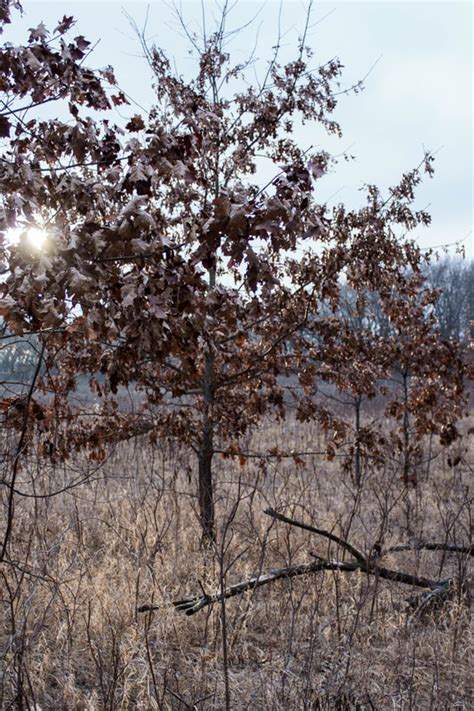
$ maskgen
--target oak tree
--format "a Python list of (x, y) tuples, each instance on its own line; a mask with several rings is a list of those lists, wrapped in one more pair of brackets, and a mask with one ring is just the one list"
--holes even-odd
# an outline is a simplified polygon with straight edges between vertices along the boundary
[[(154, 438), (176, 438), (192, 447), (197, 459), (199, 514), (206, 539), (216, 537), (212, 467), (216, 452), (241, 457), (240, 438), (268, 412), (283, 417), (289, 401), (284, 394), (289, 377), (299, 379), (291, 402), (301, 420), (317, 419), (338, 447), (347, 440), (343, 422), (319, 399), (315, 382), (320, 379), (370, 395), (381, 377), (409, 351), (420, 366), (410, 407), (426, 429), (437, 431), (455, 418), (460, 392), (461, 367), (451, 349), (434, 338), (426, 308), (435, 296), (422, 288), (422, 254), (414, 241), (400, 235), (430, 221), (428, 213), (414, 209), (415, 191), (423, 170), (432, 175), (432, 158), (428, 155), (383, 198), (376, 186), (368, 186), (366, 205), (356, 209), (319, 203), (315, 189), (333, 160), (327, 152), (300, 147), (293, 131), (298, 122), (312, 123), (337, 136), (342, 131), (334, 116), (342, 67), (338, 58), (314, 66), (307, 42), (309, 15), (292, 62), (280, 65), (278, 43), (260, 84), (245, 84), (246, 64), (234, 64), (227, 50), (229, 7), (225, 5), (215, 32), (202, 38), (192, 37), (196, 73), (190, 80), (177, 75), (165, 54), (156, 46), (143, 45), (154, 80), (156, 103), (147, 116), (130, 111), (122, 125), (115, 125), (106, 112), (113, 105), (128, 105), (110, 67), (97, 73), (84, 66), (90, 44), (81, 35), (69, 39), (75, 20), (65, 16), (51, 33), (42, 25), (32, 30), (24, 47), (3, 46), (0, 57), (2, 67), (0, 128), (4, 143), (0, 162), (4, 275), (0, 307), (13, 333), (36, 333), (45, 346), (47, 372), (42, 385), (51, 392), (49, 430), (64, 426), (55, 448), (64, 456), (78, 445), (96, 450), (109, 437), (148, 433)], [(342, 275), (358, 295), (360, 311), (367, 291), (376, 294), (398, 337), (354, 333), (338, 314)], [(67, 399), (81, 373), (89, 373), (92, 390), (102, 399), (102, 425), (94, 434)], [(118, 411), (118, 388), (130, 385), (140, 393), (140, 406), (134, 416)], [(64, 102), (70, 115), (67, 119), (35, 117), (35, 106)], [(30, 244), (28, 230), (35, 226), (48, 232), (41, 250)], [(264, 159), (273, 166), (273, 178), (265, 184), (258, 178), (260, 164)], [(20, 3), (2, 2), (0, 22), (10, 22), (10, 8)], [(21, 227), (18, 244), (7, 243), (7, 231)]]

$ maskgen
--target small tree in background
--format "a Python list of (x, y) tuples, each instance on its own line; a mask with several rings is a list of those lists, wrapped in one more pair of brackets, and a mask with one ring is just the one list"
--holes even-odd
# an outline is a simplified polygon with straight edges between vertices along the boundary
[[(334, 381), (337, 391), (326, 393), (329, 398), (341, 403), (353, 413), (351, 425), (347, 413), (346, 420), (353, 433), (353, 441), (346, 464), (351, 467), (357, 484), (361, 482), (362, 462), (379, 455), (386, 460), (388, 449), (399, 462), (402, 483), (416, 485), (424, 435), (434, 431), (440, 432), (443, 444), (449, 444), (457, 435), (452, 423), (463, 414), (463, 392), (464, 358), (461, 344), (453, 340), (446, 342), (440, 336), (436, 314), (438, 292), (425, 280), (415, 277), (418, 282), (417, 291), (409, 296), (392, 295), (389, 308), (382, 301), (378, 293), (365, 290), (359, 292), (343, 284), (337, 314), (344, 328), (338, 361), (333, 366), (339, 376)], [(380, 429), (380, 419), (383, 413), (396, 423), (388, 438)], [(330, 351), (322, 359), (327, 363), (331, 357)], [(322, 372), (322, 381), (327, 380)], [(438, 425), (433, 431), (433, 423)]]
[[(216, 538), (212, 465), (216, 451), (239, 456), (241, 436), (267, 412), (285, 413), (282, 378), (296, 374), (304, 391), (295, 392), (298, 418), (318, 420), (327, 432), (336, 432), (336, 444), (344, 442), (343, 422), (320, 401), (312, 386), (317, 378), (370, 397), (378, 378), (399, 360), (403, 341), (376, 337), (368, 331), (356, 337), (338, 313), (341, 274), (358, 294), (360, 312), (366, 290), (378, 295), (383, 311), (427, 368), (412, 410), (424, 408), (426, 427), (436, 430), (455, 416), (460, 393), (450, 385), (461, 381), (459, 365), (438, 369), (440, 353), (445, 363), (453, 349), (437, 342), (423, 309), (435, 297), (429, 292), (420, 296), (422, 255), (415, 243), (397, 235), (429, 222), (429, 216), (412, 208), (421, 170), (432, 173), (430, 155), (383, 199), (376, 187), (368, 186), (366, 205), (357, 210), (318, 204), (313, 190), (331, 162), (328, 153), (303, 150), (292, 136), (296, 122), (312, 122), (337, 135), (342, 132), (333, 117), (341, 66), (337, 58), (310, 70), (304, 30), (293, 62), (280, 66), (277, 47), (261, 84), (241, 90), (246, 64), (233, 65), (226, 49), (229, 8), (226, 4), (215, 32), (200, 41), (193, 37), (197, 75), (188, 82), (175, 74), (161, 49), (144, 45), (155, 81), (156, 105), (147, 116), (133, 114), (120, 126), (84, 115), (84, 106), (103, 111), (126, 100), (109, 69), (98, 75), (82, 66), (89, 44), (80, 36), (68, 44), (64, 38), (73, 25), (72, 18), (63, 17), (52, 38), (43, 25), (31, 32), (27, 47), (2, 49), (5, 99), (1, 126), (5, 142), (0, 171), (3, 196), (2, 231), (21, 226), (25, 230), (17, 246), (3, 245), (8, 273), (3, 284), (2, 312), (14, 333), (36, 332), (46, 345), (48, 374), (43, 378), (44, 387), (58, 394), (50, 411), (49, 428), (55, 430), (59, 409), (67, 426), (58, 448), (98, 444), (67, 401), (79, 373), (90, 373), (92, 390), (103, 399), (104, 432), (120, 428), (122, 436), (149, 431), (153, 437), (175, 438), (190, 445), (197, 457), (199, 513), (206, 540)], [(115, 403), (120, 386), (133, 385), (144, 394), (140, 411), (134, 418), (120, 414)], [(69, 121), (29, 117), (34, 106), (61, 99), (68, 103)], [(47, 229), (49, 237), (40, 251), (27, 242), (30, 225)], [(263, 186), (255, 176), (263, 156), (274, 166), (274, 178)], [(428, 412), (422, 394), (428, 390), (434, 399)], [(3, 3), (1, 20), (8, 21), (9, 2)]]

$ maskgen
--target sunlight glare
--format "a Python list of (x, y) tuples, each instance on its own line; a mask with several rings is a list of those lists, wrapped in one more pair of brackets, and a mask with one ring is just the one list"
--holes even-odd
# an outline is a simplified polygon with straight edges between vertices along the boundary
[(48, 233), (44, 230), (36, 227), (30, 227), (26, 232), (26, 238), (28, 243), (33, 247), (39, 250), (43, 247), (48, 237)]

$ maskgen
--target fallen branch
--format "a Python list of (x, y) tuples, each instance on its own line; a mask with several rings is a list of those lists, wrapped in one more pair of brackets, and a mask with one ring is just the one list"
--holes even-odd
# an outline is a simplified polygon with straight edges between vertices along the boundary
[[(351, 571), (361, 567), (356, 564), (347, 563), (336, 561), (319, 561), (311, 564), (305, 564), (272, 570), (267, 574), (256, 576), (233, 585), (226, 589), (222, 595), (220, 592), (210, 595), (205, 594), (192, 596), (172, 602), (172, 606), (188, 615), (192, 615), (205, 607), (221, 600), (226, 599), (274, 582), (281, 579), (285, 579), (326, 570), (344, 570)], [(144, 605), (138, 608), (138, 612), (146, 612), (160, 609), (160, 605)]]
[(432, 589), (406, 599), (406, 602), (412, 611), (410, 618), (410, 624), (423, 617), (430, 616), (440, 610), (446, 602), (457, 599), (459, 600), (463, 599), (470, 606), (471, 591), (469, 581), (456, 578), (452, 578), (442, 582), (439, 585)]
[[(410, 607), (426, 609), (435, 600), (444, 601), (452, 596), (452, 590), (459, 587), (459, 581), (453, 578), (441, 581), (418, 576), (379, 566), (375, 559), (366, 557), (350, 543), (330, 532), (290, 518), (271, 509), (267, 509), (264, 513), (276, 519), (319, 535), (334, 542), (353, 556), (353, 561), (341, 561), (324, 559), (313, 553), (309, 553), (316, 559), (314, 563), (304, 564), (271, 570), (266, 574), (255, 576), (230, 586), (225, 590), (210, 594), (202, 593), (171, 602), (171, 606), (189, 616), (210, 605), (282, 579), (287, 579), (328, 570), (351, 573), (358, 571), (378, 578), (385, 579), (415, 587), (429, 589), (423, 593), (408, 600)], [(431, 550), (447, 550), (457, 552), (472, 552), (472, 547), (454, 546), (447, 544), (420, 544), (421, 547)], [(137, 608), (139, 613), (155, 611), (161, 609), (160, 605), (149, 604)], [(397, 546), (384, 552), (383, 555), (401, 550), (410, 550), (411, 546)]]
[(294, 526), (322, 536), (336, 543), (351, 554), (353, 557), (361, 563), (366, 564), (367, 560), (365, 556), (353, 546), (344, 540), (332, 533), (323, 529), (319, 529), (281, 514), (270, 508), (263, 511), (266, 515)]
[[(437, 581), (375, 566), (366, 570), (358, 561), (351, 562), (331, 561), (318, 558), (317, 562), (284, 568), (274, 569), (267, 574), (253, 577), (249, 579), (230, 586), (223, 593), (219, 592), (209, 595), (205, 594), (192, 596), (171, 602), (173, 607), (189, 616), (214, 603), (236, 596), (282, 579), (287, 579), (303, 575), (312, 574), (322, 571), (331, 570), (346, 572), (362, 571), (372, 575), (417, 587), (434, 589), (441, 584), (446, 584), (450, 581)], [(159, 610), (161, 605), (143, 605), (136, 610), (140, 613)]]

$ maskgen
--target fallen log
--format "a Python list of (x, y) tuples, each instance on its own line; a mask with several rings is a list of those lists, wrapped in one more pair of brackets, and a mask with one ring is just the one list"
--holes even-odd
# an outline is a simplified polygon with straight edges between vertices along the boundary
[[(378, 554), (376, 559), (366, 556), (351, 544), (333, 533), (290, 518), (270, 508), (263, 512), (275, 519), (311, 532), (330, 540), (352, 555), (353, 561), (344, 561), (324, 559), (314, 553), (310, 553), (316, 562), (281, 568), (272, 569), (267, 573), (256, 576), (232, 585), (222, 591), (209, 594), (204, 592), (174, 601), (171, 604), (176, 610), (190, 616), (208, 606), (283, 579), (287, 579), (328, 570), (351, 573), (358, 571), (381, 579), (385, 579), (415, 587), (428, 589), (422, 593), (407, 600), (409, 607), (419, 611), (428, 609), (453, 597), (453, 590), (467, 589), (462, 581), (457, 578), (450, 578), (443, 580), (435, 580), (380, 566), (376, 560), (389, 553), (412, 549), (415, 546), (396, 546)], [(474, 555), (474, 547), (439, 543), (433, 544), (425, 543), (418, 546), (430, 550), (440, 550)], [(139, 606), (137, 612), (142, 613), (160, 610), (162, 606), (153, 604)]]

